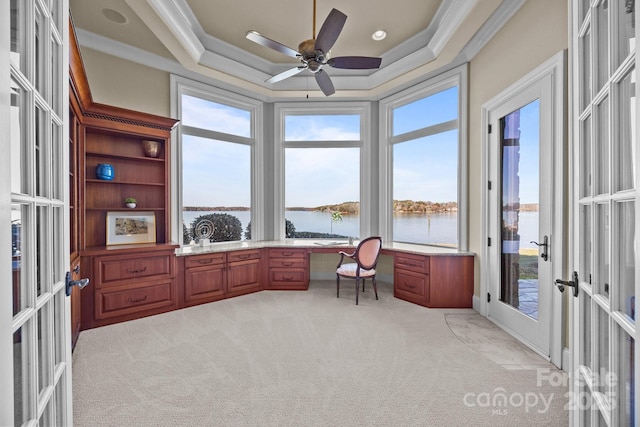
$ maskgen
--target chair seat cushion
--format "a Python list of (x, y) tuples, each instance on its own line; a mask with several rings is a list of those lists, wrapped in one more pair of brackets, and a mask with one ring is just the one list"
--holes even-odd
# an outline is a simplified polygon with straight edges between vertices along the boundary
[[(349, 264), (344, 264), (338, 268), (336, 272), (341, 276), (356, 277), (357, 263), (347, 263)], [(360, 277), (373, 277), (376, 273), (375, 269), (368, 270), (360, 269)]]

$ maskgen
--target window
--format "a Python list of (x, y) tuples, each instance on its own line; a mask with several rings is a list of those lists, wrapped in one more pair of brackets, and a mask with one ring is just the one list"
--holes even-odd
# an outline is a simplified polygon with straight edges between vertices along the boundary
[(252, 218), (255, 206), (255, 201), (253, 188), (257, 115), (260, 111), (258, 103), (236, 97), (230, 98), (224, 94), (173, 78), (177, 90), (181, 124), (181, 132), (178, 149), (179, 164), (178, 183), (180, 209), (178, 214), (183, 235), (178, 236), (183, 245), (208, 239), (213, 242), (246, 240), (252, 237)]
[(277, 122), (283, 125), (277, 129), (278, 143), (276, 157), (284, 161), (280, 172), (282, 178), (280, 216), (277, 220), (285, 228), (276, 231), (276, 238), (338, 238), (359, 237), (364, 224), (368, 223), (368, 219), (363, 219), (362, 199), (363, 173), (369, 170), (364, 155), (363, 147), (369, 144), (365, 124), (369, 111), (368, 104), (326, 103), (319, 107), (310, 108), (308, 104), (289, 104), (276, 106)]
[(460, 176), (466, 171), (466, 150), (463, 141), (465, 117), (463, 113), (461, 99), (466, 99), (464, 82), (467, 69), (461, 68), (381, 101), (381, 135), (385, 137), (381, 145), (381, 205), (387, 207), (382, 222), (382, 235), (389, 241), (452, 247), (466, 249), (466, 230), (460, 225), (467, 223), (463, 217), (466, 207), (461, 205), (467, 197), (463, 197), (465, 179)]

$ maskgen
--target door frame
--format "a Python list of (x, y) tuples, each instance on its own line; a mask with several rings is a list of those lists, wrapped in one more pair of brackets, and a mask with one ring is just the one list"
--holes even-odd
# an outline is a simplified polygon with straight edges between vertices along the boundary
[[(489, 221), (489, 208), (491, 201), (488, 183), (490, 174), (489, 163), (490, 136), (488, 132), (489, 112), (518, 93), (539, 80), (550, 76), (552, 80), (552, 111), (553, 164), (551, 173), (553, 185), (551, 189), (553, 208), (549, 238), (549, 258), (552, 265), (552, 277), (564, 277), (566, 268), (566, 255), (569, 232), (567, 228), (567, 207), (565, 198), (567, 177), (565, 161), (567, 153), (566, 142), (566, 70), (567, 52), (563, 50), (552, 57), (498, 94), (489, 101), (483, 104), (481, 113), (482, 145), (482, 165), (481, 182), (488, 184), (483, 186), (481, 201), (482, 223), (482, 243), (481, 262), (480, 295), (475, 297), (474, 309), (487, 318), (489, 311), (487, 296), (490, 291), (490, 278)], [(550, 361), (559, 367), (569, 366), (569, 352), (564, 349), (565, 338), (567, 334), (568, 321), (564, 308), (564, 296), (559, 292), (552, 292), (552, 306), (550, 311), (549, 352)], [(546, 286), (554, 286), (551, 282)]]

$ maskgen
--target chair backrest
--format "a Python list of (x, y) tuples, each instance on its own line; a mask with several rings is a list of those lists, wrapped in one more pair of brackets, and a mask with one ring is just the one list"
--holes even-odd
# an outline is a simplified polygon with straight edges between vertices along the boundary
[(367, 270), (375, 268), (382, 244), (382, 238), (378, 236), (372, 236), (361, 241), (358, 246), (355, 255), (356, 261), (362, 268)]

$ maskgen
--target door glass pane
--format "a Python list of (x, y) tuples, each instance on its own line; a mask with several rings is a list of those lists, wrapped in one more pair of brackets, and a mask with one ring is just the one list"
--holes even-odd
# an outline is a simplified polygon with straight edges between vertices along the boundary
[(501, 233), (501, 291), (500, 300), (512, 306), (532, 318), (537, 319), (538, 313), (538, 249), (532, 241), (543, 241), (539, 234), (538, 219), (539, 193), (538, 189), (540, 164), (539, 159), (539, 101), (536, 100), (524, 107), (511, 113), (500, 120), (502, 155), (501, 161), (502, 169), (502, 181), (501, 202), (502, 210)]
[(617, 9), (617, 25), (614, 25), (614, 29), (617, 31), (618, 45), (618, 50), (617, 55), (614, 55), (615, 62), (614, 63), (615, 67), (619, 66), (623, 61), (631, 52), (634, 47), (635, 41), (635, 21), (633, 13), (634, 13), (634, 1), (619, 1)]
[(11, 225), (12, 247), (12, 269), (13, 311), (14, 316), (19, 312), (26, 307), (29, 301), (28, 296), (27, 279), (25, 267), (26, 266), (28, 252), (25, 250), (25, 246), (28, 241), (23, 232), (27, 229), (23, 227), (27, 217), (27, 205), (12, 204), (11, 209)]
[(37, 315), (37, 326), (36, 335), (37, 339), (38, 369), (38, 393), (40, 394), (49, 384), (47, 373), (48, 373), (48, 354), (47, 349), (48, 335), (48, 331), (46, 327), (49, 323), (45, 317), (47, 314), (47, 310), (48, 304), (39, 309)]
[[(51, 125), (52, 156), (51, 157), (53, 165), (61, 165), (63, 160), (62, 131), (62, 127), (54, 122)], [(52, 176), (50, 185), (52, 198), (59, 200), (63, 200), (64, 183), (63, 178), (63, 174), (57, 173)]]
[(584, 110), (590, 103), (592, 98), (591, 83), (591, 29), (589, 29), (581, 39), (580, 54), (581, 52), (580, 68), (581, 72), (580, 75), (582, 79), (581, 84), (582, 89), (581, 92), (581, 110)]
[(609, 326), (609, 315), (605, 310), (598, 306), (597, 307), (597, 325), (598, 341), (596, 346), (598, 367), (595, 373), (597, 376), (594, 382), (594, 391), (598, 391), (602, 393), (606, 393), (609, 391), (606, 379), (608, 378), (609, 368), (609, 343), (610, 339)]
[(15, 193), (28, 193), (26, 176), (28, 169), (26, 166), (26, 152), (25, 148), (26, 134), (26, 94), (24, 89), (18, 84), (16, 80), (11, 79), (11, 109), (10, 126), (11, 144), (10, 148), (11, 164), (19, 167), (12, 167), (11, 176), (11, 191)]
[(634, 402), (634, 391), (637, 386), (637, 379), (635, 373), (635, 362), (634, 358), (635, 342), (633, 338), (626, 333), (623, 329), (618, 327), (619, 335), (619, 372), (617, 376), (618, 380), (618, 389), (616, 394), (618, 397), (618, 411), (620, 419), (620, 425), (625, 426), (635, 426), (636, 414)]
[(51, 277), (48, 262), (50, 260), (46, 242), (52, 242), (50, 235), (51, 231), (51, 227), (48, 221), (47, 208), (43, 206), (38, 206), (36, 210), (36, 226), (38, 237), (36, 240), (36, 270), (35, 274), (37, 282), (36, 286), (37, 294), (35, 295), (39, 296), (48, 290), (51, 283)]
[(586, 292), (582, 292), (579, 294), (580, 304), (580, 319), (581, 323), (580, 328), (580, 351), (579, 356), (580, 364), (592, 369), (591, 332), (592, 332), (591, 317), (591, 298)]
[(50, 158), (47, 151), (46, 113), (43, 109), (37, 106), (36, 109), (35, 114), (35, 173), (36, 195), (41, 196), (47, 196), (46, 190), (48, 181), (47, 170), (48, 172), (47, 163)]
[(24, 73), (25, 72), (26, 58), (26, 36), (25, 31), (26, 9), (27, 3), (23, 0), (10, 0), (11, 20), (11, 50), (10, 59), (12, 64), (17, 68)]
[(618, 121), (616, 129), (619, 134), (616, 142), (617, 146), (614, 147), (618, 162), (616, 182), (616, 188), (618, 191), (631, 189), (635, 188), (634, 162), (636, 131), (635, 107), (636, 103), (635, 96), (635, 68), (630, 71), (618, 85), (619, 113), (617, 116)]
[(592, 168), (591, 163), (592, 159), (591, 138), (591, 126), (592, 122), (590, 114), (581, 124), (580, 155), (580, 165), (581, 169), (580, 178), (580, 196), (585, 197), (590, 196), (592, 192)]
[(30, 358), (28, 352), (28, 337), (24, 325), (13, 334), (13, 363), (14, 385), (13, 389), (14, 405), (14, 426), (21, 426), (29, 417), (29, 389), (27, 385), (29, 381), (28, 375), (30, 370), (29, 365)]
[(591, 211), (591, 205), (584, 205), (580, 207), (580, 212), (581, 246), (579, 251), (580, 263), (579, 278), (584, 281), (590, 284), (592, 283), (592, 272), (591, 249), (592, 248), (591, 233), (592, 218)]
[(635, 320), (635, 248), (636, 244), (635, 227), (635, 206), (633, 202), (623, 202), (618, 204), (617, 208), (618, 214), (618, 235), (616, 239), (618, 247), (617, 274), (620, 292), (619, 310), (626, 314), (631, 320)]
[[(51, 301), (51, 307), (53, 312), (55, 333), (56, 337), (65, 335), (63, 328), (64, 326), (64, 299), (66, 296), (65, 292), (58, 292)], [(54, 356), (54, 366), (56, 366), (64, 360), (64, 349), (65, 340), (53, 340), (54, 344), (53, 354)]]
[(64, 80), (60, 78), (61, 67), (58, 65), (62, 59), (62, 47), (58, 44), (56, 40), (51, 40), (50, 44), (51, 48), (50, 56), (51, 56), (50, 72), (51, 76), (51, 105), (53, 109), (58, 116), (62, 117), (61, 113), (63, 104), (61, 94), (61, 85)]
[(598, 43), (598, 61), (596, 61), (597, 79), (598, 83), (597, 90), (600, 90), (608, 80), (609, 74), (608, 66), (609, 50), (609, 39), (608, 32), (609, 28), (608, 24), (609, 14), (609, 0), (602, 0), (594, 11), (595, 12), (598, 25), (598, 33), (597, 37)]
[(45, 47), (48, 43), (48, 39), (46, 36), (47, 22), (43, 17), (38, 7), (35, 7), (35, 57), (34, 55), (35, 62), (35, 84), (36, 90), (42, 94), (45, 99), (49, 100), (44, 91), (44, 82), (45, 74), (43, 69), (46, 62)]
[(596, 162), (597, 172), (597, 194), (604, 194), (609, 193), (609, 120), (608, 116), (609, 112), (609, 101), (606, 97), (601, 103), (596, 106), (596, 131), (597, 139), (593, 142), (597, 148), (597, 155), (598, 161)]
[(609, 257), (610, 250), (609, 249), (609, 204), (598, 204), (596, 207), (596, 240), (595, 244), (596, 270), (597, 277), (594, 286), (594, 292), (609, 297), (609, 268), (610, 264)]

